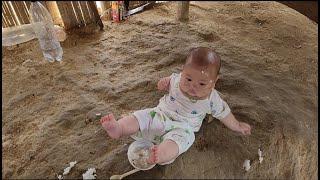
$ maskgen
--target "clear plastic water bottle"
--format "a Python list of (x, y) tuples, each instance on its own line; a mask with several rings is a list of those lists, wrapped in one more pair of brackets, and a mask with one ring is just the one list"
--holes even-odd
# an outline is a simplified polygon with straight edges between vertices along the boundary
[(2, 46), (11, 46), (26, 42), (36, 38), (36, 37), (31, 24), (22, 24), (24, 25), (16, 26), (12, 27), (2, 28)]
[[(32, 24), (24, 24), (22, 25), (4, 28), (2, 28), (2, 46), (12, 46), (26, 42), (31, 40), (37, 38), (37, 37), (34, 31)], [(66, 38), (66, 34), (63, 28), (57, 25), (54, 25), (54, 28), (55, 34), (59, 42), (64, 41)]]
[(55, 35), (54, 30), (54, 26), (52, 18), (50, 14), (47, 10), (40, 2), (36, 1), (32, 1), (29, 12), (32, 26), (40, 44), (44, 56), (49, 62), (60, 61), (62, 60), (63, 51), (57, 38)]

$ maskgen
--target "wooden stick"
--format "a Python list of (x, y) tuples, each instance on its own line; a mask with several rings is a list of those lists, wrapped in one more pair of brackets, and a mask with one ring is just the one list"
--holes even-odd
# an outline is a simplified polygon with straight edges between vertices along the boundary
[(98, 12), (96, 5), (95, 6), (94, 1), (90, 1), (88, 2), (89, 4), (90, 10), (92, 11), (94, 18), (93, 16), (95, 23), (96, 23), (100, 26), (100, 30), (103, 30), (104, 25), (103, 24)]
[(89, 11), (86, 5), (86, 2), (84, 1), (78, 1), (78, 2), (80, 5), (80, 9), (82, 13), (83, 18), (86, 25), (91, 24), (89, 23), (93, 22), (93, 18), (92, 20), (90, 17)]
[(26, 24), (30, 22), (28, 22), (28, 18), (27, 14), (24, 14), (24, 7), (23, 2), (19, 1), (11, 1), (13, 7), (17, 16), (19, 16), (16, 18), (18, 18), (21, 24)]
[(177, 19), (180, 21), (188, 21), (189, 17), (188, 18), (189, 14), (189, 1), (180, 1), (182, 2), (177, 2)]
[(7, 17), (7, 21), (8, 19), (10, 23), (9, 26), (13, 26), (17, 25), (17, 22), (15, 22), (14, 16), (9, 7), (8, 3), (10, 2), (6, 1), (5, 1), (2, 3), (3, 7), (3, 8)]
[(48, 10), (52, 17), (54, 24), (61, 25), (63, 24), (61, 16), (60, 16), (58, 7), (56, 2), (54, 1), (46, 1), (46, 5)]
[(6, 19), (3, 13), (2, 12), (2, 16), (3, 22), (2, 20), (2, 25), (4, 28), (8, 27), (8, 24)]
[(68, 30), (77, 27), (77, 20), (74, 13), (72, 9), (72, 6), (70, 1), (62, 2), (64, 1), (57, 1), (57, 5), (61, 15), (65, 29)]
[(83, 17), (82, 16), (80, 8), (81, 8), (79, 3), (77, 2), (79, 1), (71, 1), (71, 3), (74, 9), (76, 18), (77, 18), (79, 26), (81, 27), (85, 26), (85, 21)]

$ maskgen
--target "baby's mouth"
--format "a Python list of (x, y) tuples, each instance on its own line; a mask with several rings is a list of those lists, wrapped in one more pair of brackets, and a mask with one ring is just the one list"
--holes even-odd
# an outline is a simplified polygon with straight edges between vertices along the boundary
[(189, 95), (196, 97), (197, 97), (196, 94), (197, 93), (193, 90), (189, 90)]

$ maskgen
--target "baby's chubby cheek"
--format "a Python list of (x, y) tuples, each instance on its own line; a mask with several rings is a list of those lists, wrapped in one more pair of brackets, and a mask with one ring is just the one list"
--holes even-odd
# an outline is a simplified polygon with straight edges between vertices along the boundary
[(208, 95), (209, 94), (205, 91), (199, 91), (197, 92), (196, 92), (199, 97), (203, 97)]
[(191, 87), (187, 82), (182, 85), (182, 89), (185, 93), (186, 92), (190, 91)]

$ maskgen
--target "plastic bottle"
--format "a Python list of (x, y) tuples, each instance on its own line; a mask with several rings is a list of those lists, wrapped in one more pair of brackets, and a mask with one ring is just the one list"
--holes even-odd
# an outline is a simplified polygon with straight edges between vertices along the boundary
[(29, 41), (35, 38), (35, 34), (32, 28), (32, 25), (30, 24), (23, 24), (25, 25), (11, 27), (7, 28), (2, 28), (2, 46), (11, 46)]
[(58, 40), (54, 33), (54, 26), (52, 18), (50, 14), (47, 10), (40, 2), (36, 1), (32, 1), (29, 12), (32, 26), (40, 44), (44, 56), (49, 62), (60, 61), (62, 60), (63, 51)]
[[(12, 27), (2, 28), (2, 46), (11, 46), (23, 43), (31, 40), (36, 38), (36, 35), (33, 29), (32, 24), (25, 24), (21, 25)], [(66, 34), (63, 29), (63, 28), (57, 25), (54, 25), (54, 28), (55, 34), (59, 42), (66, 40)]]

